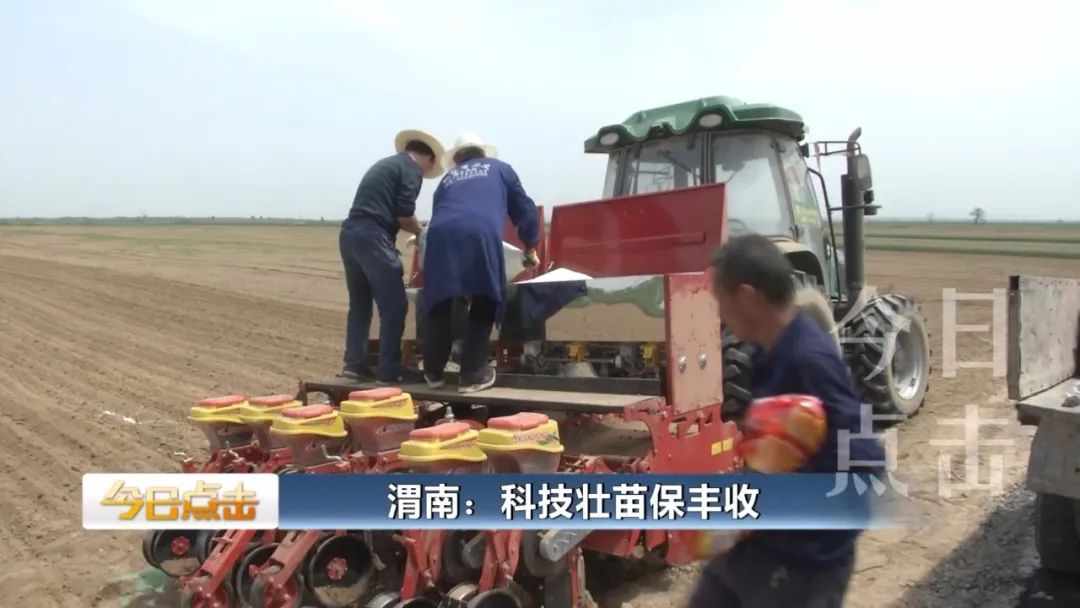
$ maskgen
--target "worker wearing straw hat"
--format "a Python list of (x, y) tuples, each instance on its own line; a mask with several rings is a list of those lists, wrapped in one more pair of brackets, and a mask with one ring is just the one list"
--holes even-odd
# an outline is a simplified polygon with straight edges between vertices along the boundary
[(507, 287), (502, 236), (508, 215), (526, 247), (526, 265), (535, 265), (537, 261), (535, 250), (539, 240), (539, 227), (535, 202), (527, 195), (515, 171), (510, 165), (495, 158), (497, 150), (476, 134), (468, 133), (461, 136), (442, 159), (446, 173), (433, 195), (433, 218), (427, 229), (423, 253), (424, 289), (418, 313), (424, 315), (423, 361), (426, 381), (433, 389), (444, 385), (443, 372), (452, 348), (452, 315), (455, 301), (466, 297), (469, 301), (468, 324), (460, 367), (460, 392), (482, 391), (495, 383), (495, 372), (488, 364), (489, 339), (495, 321), (500, 317)]
[[(415, 204), (424, 178), (432, 179), (441, 176), (443, 148), (435, 137), (418, 130), (405, 130), (397, 134), (395, 141), (396, 153), (378, 161), (365, 173), (358, 186), (348, 218), (342, 224), (339, 241), (349, 298), (343, 370), (340, 375), (353, 380), (367, 380), (373, 377), (380, 383), (395, 383), (402, 377), (401, 345), (408, 305), (403, 279), (404, 270), (395, 244), (399, 229), (418, 236), (423, 230), (415, 215)], [(373, 306), (377, 306), (379, 319), (379, 367), (373, 374), (368, 359), (368, 345)]]

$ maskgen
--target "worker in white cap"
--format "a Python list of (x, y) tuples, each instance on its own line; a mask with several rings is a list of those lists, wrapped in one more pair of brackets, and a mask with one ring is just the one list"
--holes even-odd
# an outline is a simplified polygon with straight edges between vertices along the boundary
[[(404, 270), (395, 245), (399, 229), (418, 236), (423, 229), (415, 215), (415, 204), (424, 178), (437, 178), (443, 173), (442, 161), (443, 147), (435, 137), (418, 130), (405, 130), (397, 134), (395, 141), (396, 153), (378, 161), (367, 171), (360, 182), (348, 217), (342, 224), (339, 243), (349, 297), (343, 371), (340, 376), (359, 381), (372, 380), (385, 384), (399, 382), (402, 376), (401, 345), (408, 305), (403, 279)], [(379, 321), (379, 366), (373, 373), (368, 358), (368, 343), (374, 305), (378, 307)]]
[(418, 313), (424, 315), (423, 362), (425, 379), (431, 388), (444, 385), (443, 372), (451, 352), (453, 337), (451, 330), (454, 302), (465, 297), (469, 300), (468, 323), (460, 365), (459, 390), (464, 393), (482, 390), (495, 385), (495, 372), (489, 365), (489, 339), (495, 322), (500, 318), (506, 296), (507, 284), (502, 236), (507, 217), (512, 221), (522, 242), (527, 266), (538, 263), (535, 250), (539, 241), (540, 229), (536, 205), (524, 190), (517, 174), (509, 164), (496, 159), (496, 149), (473, 132), (461, 136), (442, 159), (446, 173), (433, 195), (433, 218), (427, 229), (423, 254), (424, 286)]

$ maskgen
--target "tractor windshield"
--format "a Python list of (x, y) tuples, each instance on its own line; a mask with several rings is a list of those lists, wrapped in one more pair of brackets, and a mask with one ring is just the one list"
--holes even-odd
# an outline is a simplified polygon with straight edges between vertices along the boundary
[(787, 211), (776, 146), (771, 135), (760, 133), (731, 133), (715, 135), (712, 143), (713, 181), (725, 183), (725, 196), (730, 233), (736, 235), (750, 232), (771, 235), (790, 234), (790, 215)]
[(619, 195), (641, 194), (702, 185), (702, 148), (697, 137), (678, 137), (645, 143), (627, 150), (626, 155), (627, 168), (623, 173)]
[[(729, 229), (733, 235), (751, 232), (769, 235), (789, 235), (791, 231), (791, 218), (786, 206), (777, 148), (773, 136), (766, 132), (717, 132), (708, 144), (708, 134), (687, 135), (648, 142), (621, 150), (611, 155), (606, 176), (604, 194), (606, 198), (671, 190), (719, 182), (726, 183), (725, 197), (728, 207)], [(705, 165), (706, 151), (711, 145), (711, 167)]]

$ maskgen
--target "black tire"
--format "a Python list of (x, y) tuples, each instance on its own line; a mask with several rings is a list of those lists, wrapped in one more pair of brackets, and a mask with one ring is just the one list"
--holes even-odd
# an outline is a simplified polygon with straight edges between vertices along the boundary
[[(919, 308), (912, 300), (895, 294), (887, 294), (870, 300), (843, 328), (844, 351), (863, 401), (872, 405), (876, 413), (907, 418), (915, 414), (924, 402), (931, 370), (930, 336), (926, 320)], [(898, 370), (894, 368), (897, 362), (902, 367)]]
[(278, 546), (277, 542), (266, 545), (249, 548), (237, 566), (233, 575), (233, 585), (239, 604), (242, 608), (250, 608), (249, 599), (255, 579), (250, 575), (249, 567), (253, 565), (258, 566), (264, 565)]
[[(722, 330), (723, 384), (724, 393), (721, 414), (723, 420), (736, 422), (740, 421), (753, 400), (751, 389), (751, 376), (753, 360), (756, 350), (754, 346), (740, 340), (725, 326)], [(817, 290), (817, 281), (813, 276), (801, 271), (793, 271), (792, 280), (796, 290)]]
[(723, 383), (723, 403), (721, 407), (721, 416), (723, 420), (739, 422), (752, 401), (751, 384), (751, 374), (754, 351), (753, 346), (738, 339), (727, 327), (722, 327)]
[(143, 557), (148, 564), (155, 568), (160, 568), (160, 565), (153, 555), (153, 548), (156, 541), (156, 537), (161, 530), (149, 530), (144, 533), (141, 545)]
[[(160, 530), (158, 534), (151, 536), (153, 544), (149, 552), (150, 561), (159, 569), (171, 578), (182, 578), (196, 573), (203, 561), (196, 557), (198, 531), (184, 530)], [(175, 555), (172, 550), (171, 545), (179, 536), (188, 540), (188, 548), (186, 552), (180, 555)]]
[(444, 541), (442, 549), (442, 573), (445, 581), (451, 584), (451, 586), (469, 581), (479, 577), (480, 572), (471, 568), (464, 562), (463, 555), (464, 546), (479, 532), (464, 530), (453, 530), (448, 533)]
[(205, 562), (215, 547), (215, 540), (223, 535), (225, 531), (219, 530), (198, 531), (193, 544), (194, 550), (194, 554), (200, 563)]
[(1074, 575), (1080, 575), (1080, 520), (1080, 502), (1069, 498), (1050, 494), (1040, 493), (1036, 495), (1034, 517), (1035, 543), (1044, 569)]

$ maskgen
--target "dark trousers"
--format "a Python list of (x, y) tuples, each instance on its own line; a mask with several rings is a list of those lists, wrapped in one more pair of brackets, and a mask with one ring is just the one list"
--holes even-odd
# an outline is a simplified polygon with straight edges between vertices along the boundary
[(795, 567), (755, 544), (751, 538), (743, 541), (726, 554), (716, 557), (702, 570), (698, 584), (688, 604), (688, 608), (841, 608), (853, 569), (854, 556), (836, 565), (811, 569)]
[(401, 344), (408, 306), (403, 277), (403, 267), (389, 234), (379, 227), (359, 222), (354, 223), (346, 222), (339, 235), (339, 244), (349, 297), (344, 358), (344, 369), (368, 376), (372, 375), (368, 361), (368, 344), (374, 304), (379, 313), (379, 363), (376, 379), (391, 382), (397, 381), (402, 375)]
[[(497, 308), (496, 302), (487, 296), (478, 295), (471, 297), (466, 328), (465, 342), (461, 358), (460, 380), (463, 385), (482, 381), (484, 369), (488, 365), (490, 336), (494, 325)], [(441, 379), (443, 371), (451, 353), (454, 336), (452, 332), (454, 299), (447, 299), (431, 308), (424, 325), (423, 352), (424, 369), (427, 375), (433, 379)]]

